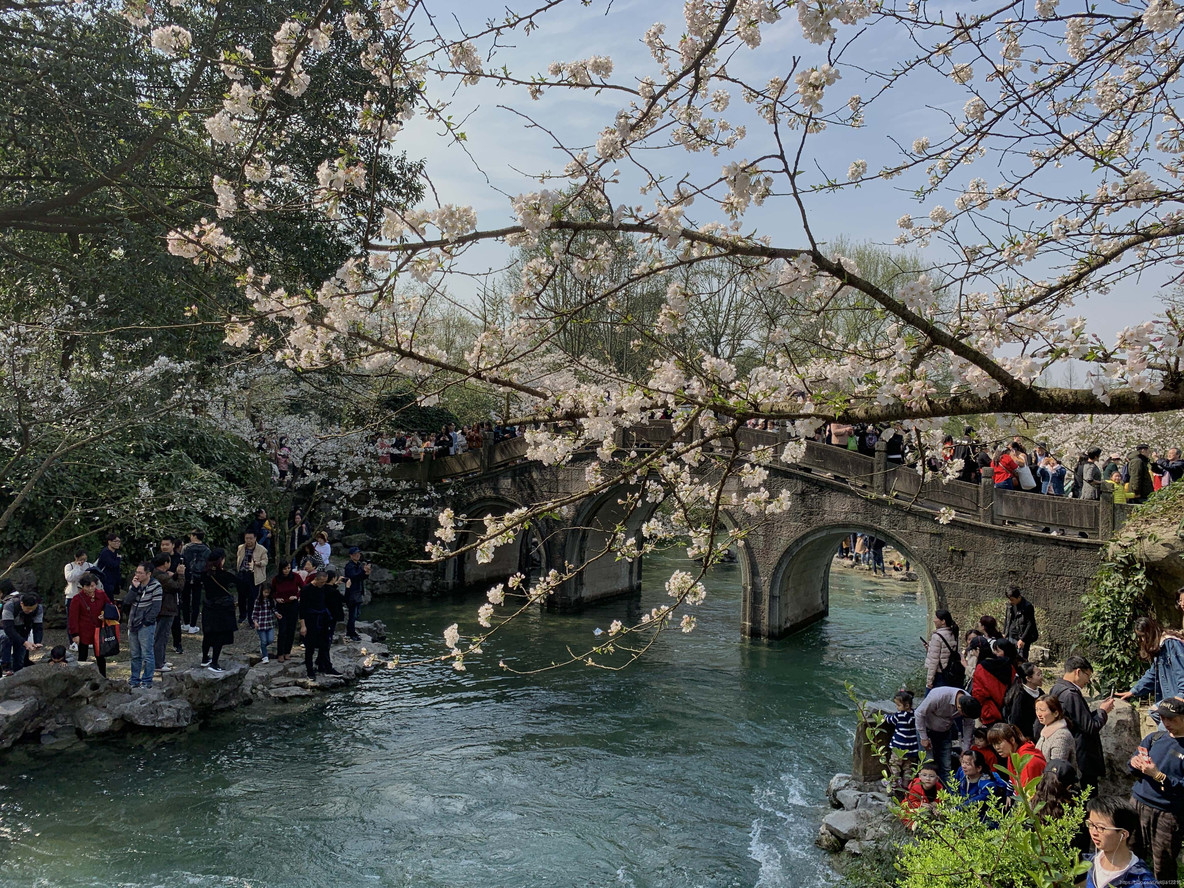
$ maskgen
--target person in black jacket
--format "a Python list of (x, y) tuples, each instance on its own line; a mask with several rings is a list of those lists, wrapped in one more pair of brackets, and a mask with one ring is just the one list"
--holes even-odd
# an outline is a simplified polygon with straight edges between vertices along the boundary
[(1135, 504), (1141, 503), (1155, 491), (1150, 470), (1150, 446), (1146, 444), (1139, 444), (1128, 459), (1129, 481), (1129, 496), (1127, 502)]
[(1076, 742), (1077, 752), (1077, 764), (1083, 790), (1094, 788), (1105, 775), (1105, 765), (1100, 733), (1116, 700), (1112, 697), (1103, 701), (1096, 710), (1091, 710), (1082, 693), (1092, 680), (1093, 667), (1084, 657), (1071, 656), (1065, 660), (1063, 677), (1053, 685), (1050, 694), (1058, 698)]
[(1179, 448), (1172, 447), (1168, 450), (1165, 458), (1158, 460), (1155, 467), (1160, 475), (1168, 474), (1171, 484), (1181, 480), (1184, 475), (1184, 459), (1181, 459), (1181, 452)]
[(223, 674), (219, 659), (222, 648), (234, 642), (234, 632), (237, 627), (236, 608), (236, 598), (237, 584), (235, 575), (225, 569), (225, 551), (219, 548), (211, 550), (203, 583), (204, 595), (204, 604), (201, 615), (203, 632), (202, 666), (217, 674)]
[(317, 670), (327, 675), (341, 675), (331, 664), (329, 650), (331, 637), (330, 614), (326, 599), (331, 590), (337, 588), (329, 583), (329, 572), (320, 568), (311, 582), (301, 589), (299, 605), (299, 632), (304, 644), (306, 670), (309, 679), (315, 679), (314, 658)]
[(1019, 587), (1012, 584), (1007, 591), (1008, 606), (1005, 617), (1004, 636), (1015, 644), (1020, 657), (1024, 660), (1028, 659), (1030, 647), (1039, 637), (1033, 605), (1025, 599)]

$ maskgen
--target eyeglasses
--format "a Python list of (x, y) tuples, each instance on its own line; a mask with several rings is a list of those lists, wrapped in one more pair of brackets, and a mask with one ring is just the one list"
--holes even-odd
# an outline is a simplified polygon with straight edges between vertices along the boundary
[(1121, 828), (1110, 826), (1103, 826), (1087, 820), (1087, 829), (1091, 832), (1120, 831), (1126, 831)]

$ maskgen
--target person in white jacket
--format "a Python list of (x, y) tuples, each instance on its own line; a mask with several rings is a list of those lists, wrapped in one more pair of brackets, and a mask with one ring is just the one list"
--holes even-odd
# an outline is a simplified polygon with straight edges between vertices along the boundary
[[(74, 559), (63, 567), (66, 586), (64, 591), (66, 612), (68, 613), (71, 600), (79, 591), (79, 583), (82, 576), (95, 566), (88, 561), (86, 550), (79, 548), (74, 553)], [(70, 650), (77, 652), (77, 643), (70, 643)]]

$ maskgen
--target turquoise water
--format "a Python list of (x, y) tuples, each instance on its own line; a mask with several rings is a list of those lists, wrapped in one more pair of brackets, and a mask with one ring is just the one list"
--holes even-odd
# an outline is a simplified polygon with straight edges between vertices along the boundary
[[(918, 666), (926, 613), (916, 585), (870, 581), (847, 570), (835, 570), (830, 619), (786, 641), (769, 644), (739, 638), (739, 570), (725, 565), (714, 576), (694, 634), (669, 633), (643, 661), (620, 673), (577, 667), (523, 678), (496, 669), (499, 657), (540, 666), (561, 655), (565, 645), (590, 643), (593, 629), (627, 615), (627, 602), (610, 603), (579, 615), (532, 614), (463, 674), (441, 665), (382, 671), (352, 689), (303, 708), (241, 710), (186, 734), (120, 739), (57, 752), (17, 748), (0, 765), (0, 884), (29, 886), (187, 886), (241, 888), (296, 886), (659, 886), (810, 886), (833, 878), (824, 854), (812, 845), (825, 804), (823, 793), (831, 773), (849, 768), (854, 712), (843, 685), (849, 680), (864, 697), (881, 697), (899, 686), (900, 663)], [(451, 622), (471, 623), (478, 601), (375, 603), (366, 615), (387, 621), (391, 649), (408, 659), (442, 652), (441, 630)], [(663, 573), (687, 563), (672, 557), (651, 557), (646, 566), (645, 610), (661, 601)]]

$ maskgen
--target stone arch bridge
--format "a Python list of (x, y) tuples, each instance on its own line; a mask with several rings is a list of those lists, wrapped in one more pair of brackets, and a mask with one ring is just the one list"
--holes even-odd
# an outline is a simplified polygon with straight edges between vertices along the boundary
[[(1042, 643), (1063, 652), (1081, 615), (1083, 597), (1100, 562), (1105, 543), (1131, 507), (994, 489), (989, 481), (979, 485), (923, 479), (913, 468), (891, 465), (882, 449), (873, 457), (810, 441), (799, 464), (772, 461), (766, 485), (773, 496), (788, 489), (794, 506), (784, 514), (750, 524), (743, 517), (723, 514), (726, 524), (746, 530), (737, 550), (743, 585), (741, 627), (747, 637), (778, 639), (828, 616), (828, 577), (843, 536), (862, 531), (887, 541), (909, 559), (932, 610), (941, 607), (951, 610), (961, 626), (973, 625), (981, 613), (998, 611), (1007, 586), (1017, 583), (1038, 609)], [(551, 467), (525, 458), (525, 440), (515, 439), (458, 456), (396, 466), (395, 475), (427, 484), (447, 481), (449, 506), (479, 529), (485, 516), (589, 490), (579, 457), (567, 466)], [(443, 579), (446, 589), (487, 588), (517, 572), (579, 565), (606, 548), (618, 524), (635, 533), (652, 514), (639, 509), (628, 513), (621, 503), (623, 487), (584, 498), (569, 516), (545, 518), (510, 545), (499, 547), (490, 563), (480, 564), (472, 554), (447, 562)], [(549, 606), (567, 610), (640, 590), (642, 563), (606, 556), (595, 559), (551, 597)], [(631, 432), (622, 445), (638, 447), (670, 437), (671, 425), (659, 423)], [(739, 432), (740, 447), (784, 445), (786, 439), (775, 433), (744, 429)], [(952, 507), (956, 516), (945, 525), (935, 521), (939, 509)]]

